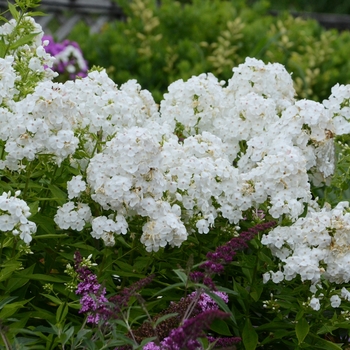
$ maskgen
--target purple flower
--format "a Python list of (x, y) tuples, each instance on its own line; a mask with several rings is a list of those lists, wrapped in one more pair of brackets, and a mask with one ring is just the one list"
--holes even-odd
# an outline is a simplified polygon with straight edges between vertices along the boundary
[(78, 278), (81, 282), (78, 284), (76, 292), (77, 295), (82, 295), (80, 300), (81, 308), (79, 313), (88, 313), (87, 322), (91, 323), (98, 324), (101, 319), (105, 321), (108, 317), (109, 312), (107, 306), (108, 299), (105, 296), (107, 290), (98, 283), (97, 278), (87, 267), (81, 266), (82, 258), (79, 252), (75, 252), (75, 269), (78, 274)]
[[(217, 310), (219, 309), (218, 305), (209, 295), (205, 293), (201, 293), (199, 296), (197, 303), (202, 312), (210, 310)], [(225, 292), (214, 291), (213, 293), (217, 295), (226, 303), (228, 303), (228, 296)], [(194, 292), (190, 294), (190, 297), (195, 298), (197, 298), (198, 294), (198, 292)]]
[(149, 343), (143, 347), (143, 350), (161, 350), (161, 348), (153, 342), (151, 342)]
[(107, 291), (98, 283), (96, 275), (91, 272), (86, 266), (82, 266), (82, 257), (78, 250), (74, 255), (75, 265), (75, 270), (78, 274), (78, 278), (80, 282), (77, 287), (76, 294), (82, 296), (80, 300), (81, 308), (80, 313), (88, 313), (87, 322), (97, 324), (101, 320), (108, 322), (108, 319), (113, 318), (119, 318), (122, 311), (128, 305), (129, 299), (147, 284), (151, 282), (155, 275), (152, 275), (142, 279), (133, 284), (128, 288), (123, 289), (119, 294), (112, 297), (108, 300), (105, 296)]
[(123, 308), (127, 306), (130, 299), (133, 296), (139, 291), (146, 285), (150, 283), (154, 278), (155, 276), (153, 275), (148, 276), (148, 277), (141, 279), (133, 284), (128, 288), (124, 288), (119, 294), (111, 297), (109, 301), (114, 305), (114, 313), (117, 314), (121, 312)]
[(88, 67), (87, 61), (83, 57), (82, 51), (77, 43), (65, 39), (62, 43), (55, 43), (53, 37), (49, 35), (44, 35), (42, 40), (45, 41), (45, 40), (49, 41), (49, 45), (45, 46), (45, 51), (55, 57), (56, 61), (51, 69), (61, 74), (68, 74), (69, 78), (73, 80), (79, 77), (87, 77)]
[(219, 318), (223, 319), (230, 315), (218, 310), (207, 310), (194, 317), (191, 318), (184, 321), (183, 325), (178, 328), (171, 331), (168, 337), (164, 339), (161, 343), (161, 350), (196, 350), (200, 348), (200, 344), (197, 340), (199, 337), (204, 336), (203, 330), (209, 328), (213, 320)]
[(269, 222), (265, 223), (259, 224), (243, 232), (237, 237), (232, 238), (232, 239), (223, 245), (218, 247), (214, 252), (208, 252), (206, 256), (208, 260), (199, 266), (205, 272), (192, 272), (190, 275), (191, 280), (196, 283), (203, 281), (203, 283), (209, 287), (213, 290), (216, 290), (215, 284), (212, 279), (213, 275), (222, 273), (224, 270), (224, 265), (230, 263), (233, 259), (237, 253), (237, 251), (242, 250), (248, 247), (248, 242), (253, 239), (255, 235), (274, 226), (276, 222)]

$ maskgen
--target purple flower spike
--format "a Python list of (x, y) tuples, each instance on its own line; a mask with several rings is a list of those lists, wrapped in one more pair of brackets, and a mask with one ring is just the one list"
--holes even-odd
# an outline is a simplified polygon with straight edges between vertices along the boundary
[(213, 275), (222, 273), (224, 270), (224, 266), (232, 261), (237, 253), (237, 251), (242, 250), (248, 247), (248, 242), (253, 239), (255, 235), (274, 226), (275, 226), (275, 222), (269, 222), (265, 223), (259, 224), (243, 232), (237, 237), (232, 238), (232, 239), (223, 245), (218, 247), (214, 252), (209, 252), (206, 256), (208, 260), (199, 266), (205, 273), (197, 272), (192, 272), (190, 275), (191, 280), (196, 283), (202, 282), (213, 290), (217, 290), (212, 279)]
[(77, 295), (82, 295), (80, 300), (81, 308), (79, 313), (88, 313), (87, 322), (91, 323), (98, 324), (101, 319), (105, 320), (108, 318), (109, 312), (107, 308), (107, 304), (108, 300), (105, 296), (107, 290), (98, 283), (97, 278), (87, 267), (81, 266), (82, 258), (79, 252), (75, 252), (75, 269), (78, 274), (78, 278), (81, 282), (78, 284), (76, 292)]
[(204, 336), (203, 330), (209, 328), (213, 320), (218, 318), (222, 319), (227, 317), (230, 315), (218, 310), (207, 310), (194, 317), (184, 321), (183, 325), (180, 327), (171, 331), (168, 337), (164, 339), (161, 343), (161, 350), (196, 350), (200, 349), (200, 344), (197, 340), (199, 337)]

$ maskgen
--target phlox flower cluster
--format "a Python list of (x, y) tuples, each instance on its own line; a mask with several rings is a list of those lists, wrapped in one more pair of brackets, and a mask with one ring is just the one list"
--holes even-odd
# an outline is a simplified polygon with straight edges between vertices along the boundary
[(33, 222), (28, 220), (28, 217), (31, 215), (30, 210), (26, 202), (16, 197), (21, 193), (18, 191), (15, 196), (11, 196), (10, 193), (3, 193), (0, 197), (0, 230), (3, 232), (12, 232), (13, 235), (18, 236), (27, 244), (31, 243), (32, 238), (32, 234), (36, 232), (36, 224)]
[(79, 203), (75, 204), (74, 202), (66, 202), (63, 206), (58, 208), (57, 212), (54, 218), (55, 223), (62, 229), (67, 229), (71, 228), (71, 229), (79, 231), (83, 230), (85, 224), (91, 221), (91, 212), (90, 208), (87, 204), (83, 203)]
[(29, 71), (25, 70), (27, 79), (31, 78), (34, 83), (39, 81), (50, 80), (57, 75), (49, 68), (53, 66), (54, 59), (50, 54), (46, 53), (44, 47), (48, 42), (42, 42), (43, 34), (42, 28), (31, 16), (23, 16), (19, 25), (15, 19), (11, 19), (0, 27), (0, 36), (3, 40), (5, 44), (14, 43), (19, 40), (23, 40), (25, 36), (35, 34), (28, 42), (23, 45), (13, 45), (7, 52), (5, 60), (13, 58), (12, 66), (16, 72), (17, 78), (15, 81), (15, 85), (20, 85), (26, 83), (20, 80), (21, 73), (19, 72), (25, 68), (29, 68)]
[(84, 58), (81, 50), (79, 45), (75, 42), (70, 41), (66, 40), (60, 43), (55, 42), (52, 36), (48, 35), (43, 35), (43, 42), (48, 40), (48, 44), (45, 47), (45, 51), (55, 58), (55, 61), (52, 69), (60, 74), (68, 73), (69, 79), (74, 79), (78, 77), (84, 77), (87, 75), (88, 69), (87, 61)]
[(339, 284), (350, 282), (350, 272), (347, 267), (350, 261), (350, 238), (349, 234), (350, 226), (350, 211), (348, 202), (340, 202), (333, 210), (326, 206), (319, 210), (309, 210), (306, 216), (299, 219), (290, 226), (279, 226), (275, 228), (270, 232), (262, 237), (262, 244), (267, 245), (271, 250), (273, 254), (281, 260), (283, 267), (282, 271), (268, 273), (275, 282), (279, 282), (284, 279), (291, 280), (299, 274), (302, 281), (311, 281), (314, 285), (320, 282), (321, 276), (332, 282)]
[[(318, 286), (313, 285), (312, 287), (311, 285), (310, 291), (314, 293), (312, 297), (308, 299), (308, 306), (313, 309), (313, 310), (318, 311), (321, 309), (321, 305), (324, 299), (324, 295), (322, 292), (323, 290), (320, 284), (316, 285)], [(336, 308), (340, 307), (342, 301), (350, 301), (350, 293), (344, 286), (340, 291), (338, 290), (333, 290), (333, 295), (328, 299), (330, 300), (325, 300), (332, 306), (330, 307)]]
[[(300, 218), (290, 226), (278, 226), (262, 237), (262, 243), (270, 248), (273, 255), (279, 258), (281, 262), (281, 269), (278, 271), (270, 271), (265, 273), (263, 277), (265, 283), (271, 279), (274, 283), (278, 283), (284, 280), (291, 280), (299, 275), (302, 281), (311, 281), (310, 291), (315, 294), (311, 299), (309, 305), (315, 310), (320, 310), (320, 299), (322, 295), (318, 296), (317, 290), (319, 290), (323, 280), (338, 284), (347, 283), (350, 281), (350, 273), (348, 267), (350, 260), (350, 239), (349, 235), (350, 225), (350, 215), (349, 202), (341, 202), (333, 209), (327, 206), (321, 209), (316, 208), (310, 209), (305, 217)], [(331, 295), (330, 302), (332, 307), (338, 307), (342, 301), (337, 294)], [(343, 288), (340, 296), (344, 299), (349, 300), (349, 293)]]
[[(45, 160), (61, 166), (68, 162), (77, 169), (76, 176), (67, 183), (68, 199), (72, 204), (62, 205), (56, 217), (56, 223), (61, 229), (89, 230), (94, 238), (103, 240), (108, 245), (114, 245), (115, 235), (128, 233), (128, 222), (136, 216), (143, 221), (141, 241), (148, 251), (156, 251), (167, 245), (180, 246), (194, 230), (202, 234), (208, 233), (219, 218), (230, 224), (237, 224), (245, 217), (245, 211), (266, 206), (269, 214), (276, 219), (286, 215), (294, 223), (304, 211), (305, 205), (311, 202), (310, 181), (318, 183), (327, 181), (334, 171), (334, 136), (349, 132), (347, 117), (349, 107), (350, 87), (335, 85), (329, 99), (321, 103), (306, 100), (296, 101), (291, 76), (281, 64), (265, 64), (257, 59), (247, 58), (244, 63), (233, 69), (233, 75), (226, 85), (211, 74), (203, 74), (185, 81), (173, 82), (159, 107), (148, 91), (142, 90), (134, 79), (119, 87), (109, 78), (104, 70), (94, 70), (85, 77), (61, 84), (51, 82), (54, 75), (51, 69), (53, 58), (45, 52), (41, 28), (31, 19), (27, 19), (32, 32), (38, 32), (31, 42), (17, 48), (0, 62), (0, 84), (4, 85), (0, 97), (0, 140), (5, 151), (0, 163), (0, 169), (22, 170), (28, 163), (45, 155)], [(0, 35), (5, 40), (17, 28), (11, 21), (0, 28)], [(19, 65), (28, 65), (32, 79), (23, 79)], [(98, 216), (91, 218), (87, 206), (99, 205)], [(63, 218), (63, 213), (70, 213), (67, 220)]]

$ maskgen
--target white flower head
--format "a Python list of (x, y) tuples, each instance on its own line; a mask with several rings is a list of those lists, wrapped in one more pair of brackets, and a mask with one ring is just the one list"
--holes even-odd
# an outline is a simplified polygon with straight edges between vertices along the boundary
[(339, 296), (338, 295), (334, 295), (330, 298), (331, 306), (334, 308), (336, 308), (340, 306), (341, 302), (341, 300)]
[(72, 180), (67, 182), (68, 198), (71, 199), (79, 197), (80, 193), (84, 192), (86, 189), (86, 185), (85, 181), (82, 180), (82, 176), (80, 175), (72, 177)]
[(309, 305), (313, 310), (318, 311), (320, 310), (320, 300), (318, 298), (314, 297), (310, 300)]

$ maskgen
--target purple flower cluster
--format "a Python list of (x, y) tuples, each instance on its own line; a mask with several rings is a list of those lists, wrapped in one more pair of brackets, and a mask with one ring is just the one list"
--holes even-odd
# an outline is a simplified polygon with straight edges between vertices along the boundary
[(204, 272), (200, 271), (195, 271), (190, 274), (191, 280), (196, 283), (201, 282), (206, 285), (212, 290), (216, 290), (216, 288), (212, 278), (213, 275), (222, 273), (224, 270), (224, 265), (225, 265), (231, 262), (237, 253), (237, 251), (242, 250), (248, 247), (248, 242), (255, 237), (254, 236), (260, 232), (264, 231), (275, 226), (275, 222), (268, 222), (259, 224), (243, 232), (237, 237), (232, 238), (232, 239), (223, 245), (218, 247), (214, 252), (208, 252), (206, 256), (207, 257), (207, 261), (200, 265), (200, 269), (204, 270)]
[(128, 288), (123, 289), (118, 295), (112, 297), (108, 300), (105, 295), (107, 290), (98, 283), (96, 275), (91, 272), (87, 267), (82, 265), (83, 258), (78, 250), (74, 255), (75, 265), (75, 270), (78, 274), (78, 278), (81, 282), (77, 285), (76, 295), (82, 295), (80, 302), (81, 306), (80, 313), (88, 313), (87, 322), (90, 323), (98, 324), (101, 320), (106, 322), (110, 319), (114, 319), (119, 318), (123, 308), (127, 306), (130, 298), (134, 295), (147, 284), (151, 282), (155, 275), (153, 275), (142, 279), (133, 284)]
[(76, 42), (65, 40), (61, 43), (56, 43), (53, 38), (53, 37), (49, 35), (45, 35), (42, 40), (45, 41), (49, 41), (48, 45), (45, 46), (45, 51), (55, 57), (56, 59), (52, 69), (57, 72), (61, 75), (67, 75), (69, 79), (73, 80), (79, 77), (86, 77), (88, 72), (88, 66), (87, 62), (84, 58), (80, 46)]
[(202, 336), (206, 336), (205, 335), (202, 330), (209, 328), (213, 320), (218, 318), (221, 319), (225, 318), (229, 316), (228, 314), (218, 310), (207, 310), (194, 317), (191, 318), (184, 321), (183, 325), (171, 331), (168, 337), (167, 337), (161, 342), (159, 346), (152, 342), (147, 344), (143, 349), (146, 350), (194, 350), (201, 349), (201, 346), (197, 339)]
[(117, 314), (121, 312), (123, 308), (127, 307), (129, 301), (131, 297), (137, 294), (142, 288), (148, 284), (153, 280), (155, 276), (153, 274), (149, 276), (138, 281), (134, 283), (129, 287), (128, 288), (124, 288), (120, 293), (116, 295), (111, 297), (109, 300), (113, 305), (114, 314)]
[[(205, 293), (201, 293), (198, 297), (197, 306), (200, 308), (201, 312), (207, 311), (210, 310), (217, 310), (219, 309), (218, 305), (209, 295)], [(228, 303), (228, 296), (225, 292), (214, 291), (214, 295), (215, 294), (221, 298), (225, 303)], [(197, 298), (198, 293), (196, 291), (192, 293), (191, 292), (190, 297), (195, 298)]]
[(97, 324), (102, 320), (108, 318), (109, 311), (107, 305), (108, 300), (105, 296), (107, 290), (99, 284), (95, 275), (86, 267), (81, 265), (82, 261), (82, 258), (79, 252), (75, 252), (75, 269), (78, 274), (78, 278), (81, 282), (78, 284), (76, 292), (77, 295), (82, 295), (80, 300), (81, 308), (79, 313), (88, 313), (87, 322)]

